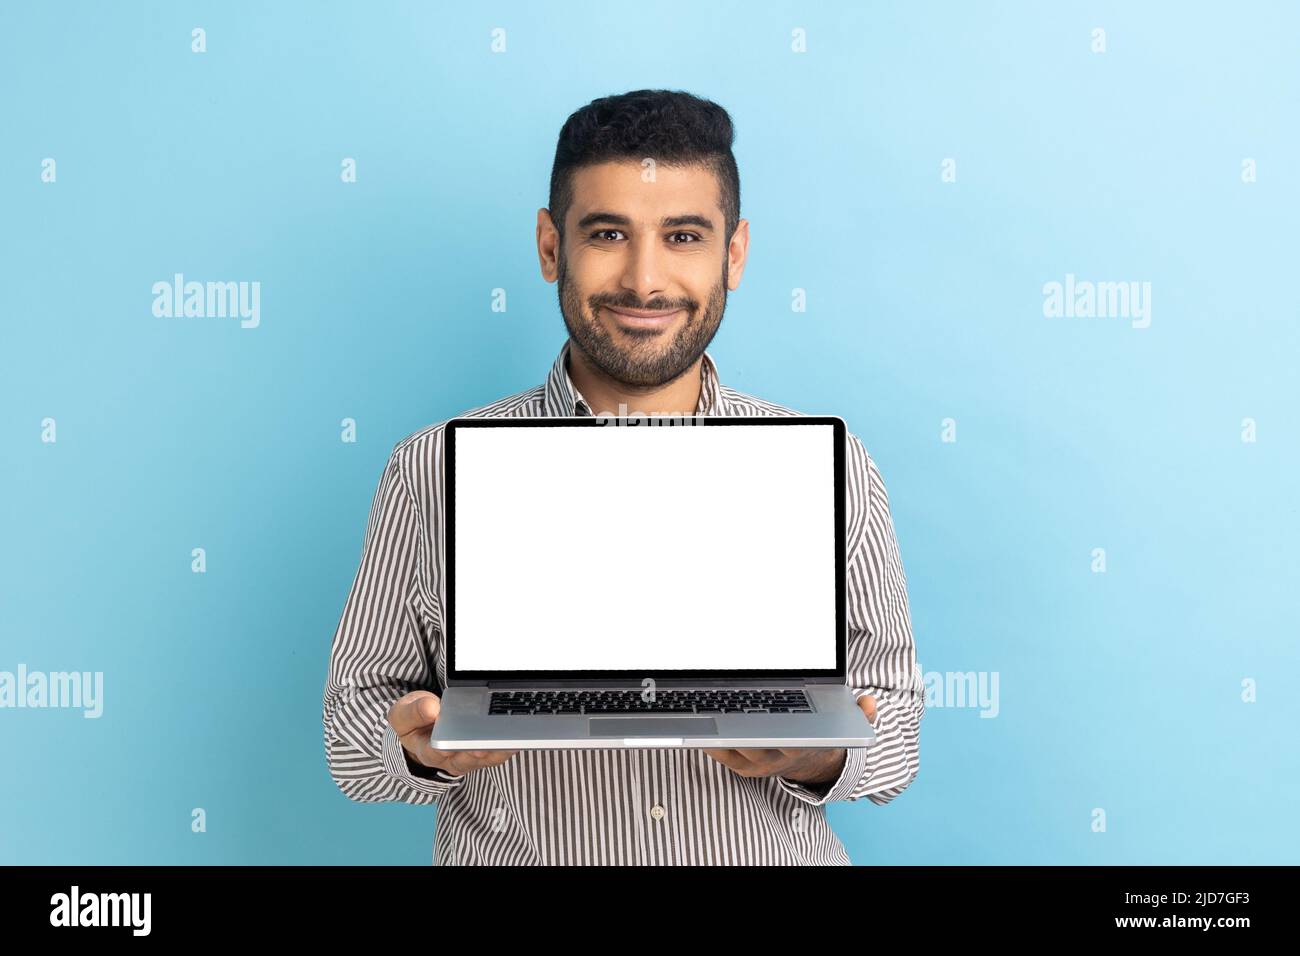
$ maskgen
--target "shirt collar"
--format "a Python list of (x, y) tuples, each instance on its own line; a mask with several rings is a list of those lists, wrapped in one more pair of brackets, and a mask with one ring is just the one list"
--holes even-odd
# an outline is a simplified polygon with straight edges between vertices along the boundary
[[(593, 416), (594, 412), (574, 385), (568, 373), (567, 362), (571, 341), (566, 339), (565, 343), (552, 366), (544, 387), (543, 403), (546, 416), (552, 417)], [(694, 414), (701, 415), (722, 415), (720, 381), (717, 366), (711, 356), (705, 351), (701, 365), (701, 396)]]

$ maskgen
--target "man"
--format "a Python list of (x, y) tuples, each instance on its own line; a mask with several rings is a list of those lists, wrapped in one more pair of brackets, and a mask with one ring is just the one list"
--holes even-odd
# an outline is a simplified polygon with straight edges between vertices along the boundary
[[(444, 599), (441, 475), (444, 422), (403, 438), (391, 453), (370, 513), (361, 561), (333, 641), (323, 712), (327, 758), (334, 781), (351, 800), (438, 804), (434, 864), (848, 864), (848, 856), (824, 817), (827, 802), (860, 799), (883, 805), (904, 790), (917, 774), (923, 695), (911, 631), (905, 580), (882, 476), (857, 437), (849, 436), (847, 532), (848, 677), (877, 736), (874, 747), (849, 750), (627, 750), (439, 752), (428, 746), (446, 676), (441, 610)], [(722, 321), (727, 292), (738, 287), (746, 261), (749, 223), (739, 218), (739, 186), (729, 114), (715, 104), (680, 92), (639, 91), (594, 101), (571, 116), (561, 130), (551, 179), (549, 209), (539, 210), (536, 237), (543, 276), (557, 285), (568, 337), (544, 384), (465, 414), (512, 417), (609, 414), (792, 415), (794, 411), (724, 387), (707, 348)], [(681, 566), (708, 569), (710, 542), (680, 541)], [(597, 581), (606, 569), (599, 554), (574, 574)], [(546, 561), (546, 554), (501, 555), (503, 561)], [(539, 621), (538, 635), (560, 622)]]

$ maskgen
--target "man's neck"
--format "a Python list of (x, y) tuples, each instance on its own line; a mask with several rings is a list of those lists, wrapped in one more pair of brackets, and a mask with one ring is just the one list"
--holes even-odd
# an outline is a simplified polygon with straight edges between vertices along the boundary
[(666, 385), (639, 389), (614, 380), (590, 364), (576, 344), (571, 342), (568, 352), (567, 369), (570, 379), (595, 415), (694, 415), (699, 405), (702, 386), (702, 357), (676, 379)]

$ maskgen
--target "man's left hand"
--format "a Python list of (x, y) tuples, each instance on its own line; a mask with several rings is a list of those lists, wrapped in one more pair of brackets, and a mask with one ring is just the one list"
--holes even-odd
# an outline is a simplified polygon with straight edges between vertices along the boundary
[[(806, 784), (822, 784), (836, 780), (842, 771), (847, 754), (845, 749), (704, 749), (705, 753), (743, 776), (752, 777), (780, 776), (795, 783)], [(876, 698), (865, 694), (856, 701), (867, 718), (874, 721), (876, 712)]]

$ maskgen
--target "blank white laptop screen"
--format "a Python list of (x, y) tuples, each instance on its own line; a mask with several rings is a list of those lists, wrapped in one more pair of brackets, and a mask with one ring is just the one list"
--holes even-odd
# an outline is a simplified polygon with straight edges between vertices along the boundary
[(699, 670), (834, 669), (836, 662), (834, 431), (831, 425), (467, 427), (455, 429), (455, 650), (457, 671)]

